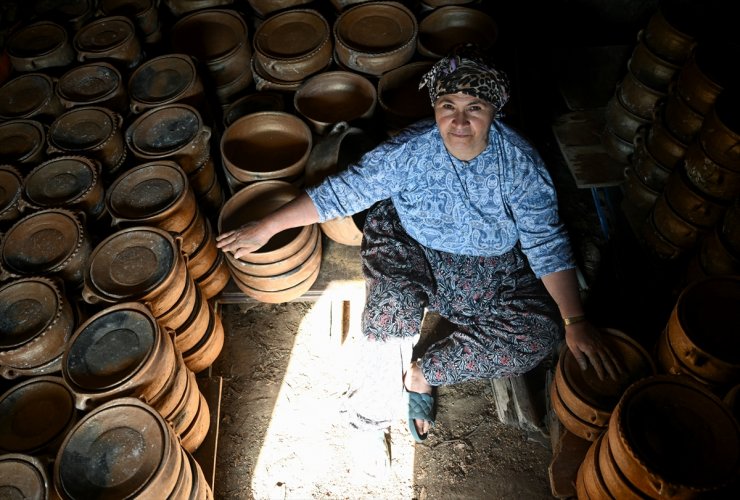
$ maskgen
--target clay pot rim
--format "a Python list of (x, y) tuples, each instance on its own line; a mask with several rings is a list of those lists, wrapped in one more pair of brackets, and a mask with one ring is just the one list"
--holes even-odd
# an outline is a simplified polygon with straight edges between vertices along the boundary
[(53, 489), (53, 486), (47, 473), (47, 467), (39, 458), (25, 453), (3, 453), (0, 457), (0, 463), (7, 461), (20, 462), (32, 470), (34, 479), (37, 480), (36, 485), (38, 489), (35, 493), (38, 493), (41, 498), (47, 498), (51, 489)]
[(23, 163), (30, 157), (43, 150), (43, 147), (46, 142), (46, 131), (42, 123), (33, 119), (19, 118), (0, 122), (0, 130), (6, 127), (16, 127), (21, 126), (29, 130), (35, 132), (36, 138), (31, 138), (28, 142), (32, 147), (21, 157), (14, 161), (17, 163)]
[[(84, 26), (79, 29), (73, 38), (73, 46), (78, 52), (85, 53), (103, 53), (108, 52), (114, 47), (119, 47), (130, 41), (136, 37), (136, 29), (133, 23), (128, 17), (117, 15), (115, 16), (107, 16), (95, 19), (89, 22)], [(93, 47), (86, 47), (81, 43), (81, 39), (85, 36), (104, 25), (106, 23), (112, 23), (125, 25), (126, 31), (126, 36), (113, 45), (107, 45), (99, 48)]]
[(41, 163), (28, 173), (25, 179), (23, 193), (32, 203), (39, 203), (28, 192), (28, 186), (29, 182), (33, 182), (33, 177), (37, 175), (45, 169), (56, 163), (64, 161), (74, 161), (79, 164), (84, 165), (91, 174), (90, 182), (86, 189), (73, 198), (64, 202), (66, 204), (72, 204), (90, 195), (95, 189), (100, 187), (101, 169), (100, 163), (95, 159), (83, 156), (73, 155), (64, 155), (62, 156), (56, 156)]
[[(147, 110), (139, 115), (127, 128), (125, 134), (126, 145), (138, 156), (165, 161), (169, 159), (180, 151), (189, 147), (191, 143), (202, 133), (207, 133), (209, 138), (211, 132), (210, 128), (206, 126), (201, 115), (196, 108), (187, 104), (175, 102), (173, 103), (160, 105)], [(135, 136), (141, 127), (146, 127), (146, 122), (153, 119), (158, 113), (166, 113), (172, 110), (178, 111), (193, 116), (197, 119), (197, 125), (195, 133), (185, 142), (177, 145), (169, 150), (160, 150), (156, 152), (149, 150), (142, 149), (141, 145), (135, 140)], [(166, 159), (161, 158), (166, 155)]]
[(26, 346), (29, 346), (34, 343), (38, 343), (43, 336), (52, 331), (57, 324), (61, 321), (65, 303), (65, 297), (60, 288), (52, 279), (42, 276), (32, 276), (30, 277), (24, 277), (5, 282), (0, 287), (0, 294), (6, 289), (34, 282), (42, 284), (51, 290), (56, 299), (56, 305), (53, 314), (49, 314), (50, 318), (41, 330), (34, 335), (33, 337), (11, 347), (6, 344), (3, 347), (3, 353), (11, 354)]
[[(399, 2), (391, 1), (375, 1), (370, 3), (365, 2), (354, 5), (343, 11), (339, 16), (334, 23), (333, 30), (335, 42), (344, 49), (351, 53), (362, 55), (378, 56), (383, 55), (392, 55), (407, 50), (409, 46), (413, 44), (415, 49), (418, 36), (418, 23), (413, 13), (404, 5)], [(411, 34), (408, 39), (402, 44), (390, 50), (380, 51), (375, 52), (363, 50), (362, 48), (354, 47), (352, 43), (346, 41), (340, 32), (340, 28), (342, 28), (342, 22), (346, 20), (348, 16), (352, 14), (357, 15), (362, 10), (379, 8), (384, 9), (394, 9), (407, 17), (410, 23), (411, 30)]]
[(550, 383), (550, 399), (552, 406), (554, 412), (565, 428), (579, 437), (588, 441), (592, 441), (602, 434), (606, 427), (597, 425), (584, 420), (574, 413), (563, 401), (556, 383)]
[(77, 101), (78, 96), (67, 95), (64, 89), (64, 84), (68, 79), (76, 83), (79, 81), (78, 73), (90, 70), (96, 67), (102, 67), (116, 78), (112, 88), (108, 89), (106, 93), (95, 97), (95, 101), (104, 99), (118, 91), (119, 86), (124, 84), (123, 78), (120, 72), (116, 67), (109, 63), (104, 61), (92, 61), (70, 69), (61, 76), (58, 81), (56, 87), (57, 96), (61, 99), (69, 101)]
[[(256, 30), (253, 38), (253, 42), (255, 53), (265, 57), (265, 58), (282, 62), (300, 62), (311, 59), (321, 52), (327, 44), (331, 44), (331, 29), (327, 20), (316, 9), (289, 9), (275, 14), (266, 19)], [(271, 24), (283, 21), (288, 17), (294, 17), (297, 16), (316, 18), (324, 28), (325, 35), (320, 43), (309, 51), (291, 56), (283, 56), (277, 55), (264, 48), (260, 42), (261, 36), (268, 36), (269, 34), (264, 32), (271, 28)]]
[[(39, 86), (42, 87), (45, 95), (42, 104), (47, 102), (55, 96), (54, 90), (55, 86), (54, 80), (47, 74), (40, 72), (28, 72), (18, 74), (13, 77), (0, 86), (0, 95), (6, 92), (16, 93), (20, 90), (24, 90), (23, 86), (24, 80), (29, 81), (39, 82)], [(10, 119), (21, 119), (28, 114), (28, 112), (23, 115), (12, 115)], [(30, 111), (30, 113), (35, 112), (38, 107)], [(22, 88), (14, 88), (20, 86)], [(3, 111), (0, 108), (0, 113)]]
[[(21, 27), (15, 31), (8, 37), (6, 45), (9, 56), (21, 59), (26, 59), (30, 57), (38, 57), (50, 54), (62, 47), (69, 41), (69, 36), (65, 28), (59, 24), (49, 20), (41, 20)], [(15, 48), (13, 42), (25, 31), (36, 29), (43, 26), (46, 26), (63, 35), (58, 43), (54, 46), (41, 54), (27, 55), (22, 55), (14, 52)]]
[[(49, 144), (53, 148), (57, 148), (61, 151), (81, 151), (100, 150), (105, 148), (111, 141), (116, 140), (117, 135), (123, 124), (123, 117), (118, 113), (108, 108), (100, 106), (81, 106), (66, 111), (56, 118), (49, 127), (47, 136)], [(94, 112), (103, 115), (110, 120), (111, 124), (108, 134), (105, 138), (101, 138), (97, 144), (80, 148), (76, 147), (72, 148), (58, 145), (54, 139), (54, 129), (62, 125), (63, 122), (77, 113)]]
[[(254, 55), (250, 62), (250, 69), (255, 82), (256, 87), (258, 91), (265, 91), (265, 89), (293, 92), (297, 90), (303, 82), (302, 80), (292, 82), (275, 79), (266, 74), (259, 61)], [(330, 67), (332, 61), (330, 60), (325, 69)]]
[[(493, 17), (482, 11), (474, 8), (464, 6), (464, 4), (443, 4), (439, 7), (434, 9), (425, 17), (418, 22), (418, 32), (417, 49), (420, 55), (437, 59), (444, 57), (448, 54), (439, 54), (427, 47), (422, 42), (422, 35), (426, 35), (439, 36), (436, 32), (426, 32), (430, 24), (446, 20), (446, 17), (454, 14), (474, 19), (476, 25), (480, 24), (484, 24), (491, 29), (492, 36), (490, 41), (485, 44), (478, 43), (484, 50), (488, 50), (495, 45), (498, 38), (498, 26)], [(466, 30), (470, 26), (465, 24)]]
[[(134, 70), (129, 79), (127, 88), (131, 99), (148, 105), (160, 105), (173, 102), (187, 90), (190, 83), (198, 80), (198, 76), (197, 69), (192, 56), (184, 53), (173, 53), (154, 57), (143, 62)], [(136, 80), (141, 77), (145, 69), (150, 68), (156, 68), (157, 64), (161, 64), (164, 60), (166, 67), (171, 68), (167, 61), (173, 59), (182, 62), (191, 70), (190, 74), (191, 78), (187, 85), (178, 90), (175, 94), (170, 96), (164, 101), (148, 98), (148, 96), (137, 95), (134, 91)]]
[(225, 16), (236, 19), (238, 24), (242, 27), (244, 36), (229, 50), (217, 57), (209, 58), (202, 58), (192, 55), (197, 60), (201, 60), (204, 64), (209, 65), (217, 64), (231, 57), (244, 46), (249, 46), (248, 31), (248, 27), (245, 21), (236, 10), (228, 9), (221, 9), (207, 8), (209, 9), (196, 10), (186, 14), (175, 22), (171, 28), (173, 49), (180, 53), (188, 54), (180, 49), (183, 47), (178, 47), (176, 41), (178, 30), (187, 25), (188, 22), (198, 21), (202, 18)]
[[(224, 128), (227, 127), (237, 119), (245, 115), (241, 115), (234, 118), (229, 118), (242, 104), (252, 101), (266, 100), (276, 105), (275, 109), (266, 109), (264, 110), (280, 111), (284, 111), (285, 107), (284, 98), (281, 93), (270, 91), (258, 91), (241, 97), (229, 104), (224, 113)], [(251, 114), (258, 111), (253, 111)]]

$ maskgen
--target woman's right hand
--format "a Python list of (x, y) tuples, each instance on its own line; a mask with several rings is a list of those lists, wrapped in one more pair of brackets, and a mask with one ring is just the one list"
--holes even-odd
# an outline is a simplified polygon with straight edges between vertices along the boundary
[(237, 259), (241, 257), (257, 250), (266, 244), (273, 235), (269, 233), (264, 224), (257, 221), (251, 221), (237, 229), (223, 233), (216, 237), (217, 247), (223, 251), (230, 252)]

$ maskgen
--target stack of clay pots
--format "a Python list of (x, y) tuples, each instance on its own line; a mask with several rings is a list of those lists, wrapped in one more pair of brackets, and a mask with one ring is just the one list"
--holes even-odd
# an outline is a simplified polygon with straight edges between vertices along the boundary
[(107, 108), (123, 116), (128, 112), (129, 102), (125, 82), (121, 73), (114, 65), (104, 61), (97, 61), (78, 66), (70, 69), (60, 77), (55, 90), (60, 101), (66, 110), (83, 106), (97, 106)]

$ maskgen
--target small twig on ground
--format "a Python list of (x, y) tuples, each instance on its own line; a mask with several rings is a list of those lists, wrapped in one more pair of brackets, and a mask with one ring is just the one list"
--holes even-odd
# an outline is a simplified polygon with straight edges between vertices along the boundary
[(431, 446), (432, 449), (442, 445), (449, 444), (457, 442), (462, 442), (467, 445), (472, 447), (472, 443), (468, 439), (479, 429), (483, 422), (483, 419), (479, 424), (469, 432), (461, 437), (453, 438), (441, 441), (438, 442)]

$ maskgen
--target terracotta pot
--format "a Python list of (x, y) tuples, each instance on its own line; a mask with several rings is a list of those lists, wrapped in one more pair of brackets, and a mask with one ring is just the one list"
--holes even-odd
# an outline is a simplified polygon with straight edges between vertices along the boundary
[(196, 204), (194, 217), (188, 226), (180, 233), (176, 235), (180, 240), (181, 249), (188, 258), (188, 269), (190, 269), (189, 257), (202, 247), (207, 234), (207, 220), (200, 212), (200, 210)]
[(74, 108), (62, 114), (52, 123), (47, 135), (48, 144), (47, 151), (48, 155), (61, 154), (83, 155), (98, 160), (101, 164), (103, 172), (113, 172), (119, 167), (126, 154), (126, 148), (121, 128), (123, 121), (122, 116), (104, 107), (90, 106)]
[(608, 436), (604, 433), (596, 460), (604, 478), (604, 481), (611, 498), (635, 500), (644, 500), (645, 494), (638, 489), (624, 474), (620, 469), (614, 458), (609, 442)]
[(209, 270), (197, 279), (196, 282), (203, 292), (206, 298), (210, 299), (217, 296), (223, 290), (230, 280), (231, 274), (223, 253), (219, 252), (216, 260)]
[(212, 312), (209, 308), (208, 299), (201, 289), (196, 291), (193, 308), (191, 314), (183, 324), (175, 330), (174, 344), (178, 351), (182, 353), (186, 352), (196, 346), (207, 333), (211, 319)]
[(93, 62), (72, 68), (61, 76), (56, 87), (56, 93), (63, 106), (67, 109), (83, 106), (98, 106), (110, 109), (120, 114), (127, 114), (129, 103), (126, 87), (120, 72), (111, 64), (104, 62)]
[(188, 276), (184, 289), (171, 309), (163, 313), (156, 318), (159, 324), (174, 331), (182, 326), (186, 322), (193, 312), (196, 302), (196, 296), (198, 292), (198, 288), (191, 276)]
[(181, 444), (184, 450), (193, 452), (198, 449), (205, 439), (210, 428), (210, 410), (207, 401), (203, 395), (199, 392), (199, 403), (194, 417), (190, 425), (181, 435)]
[(178, 52), (184, 53), (192, 56), (205, 65), (214, 85), (219, 86), (226, 85), (236, 80), (249, 66), (252, 53), (247, 26), (241, 15), (237, 11), (225, 9), (206, 9), (187, 14), (178, 20), (173, 26), (171, 31), (173, 48)]
[(285, 111), (285, 99), (281, 93), (265, 91), (263, 92), (257, 92), (246, 95), (239, 98), (230, 104), (224, 112), (224, 128), (226, 128), (239, 118), (255, 112), (266, 111)]
[(175, 349), (175, 362), (172, 370), (167, 377), (167, 381), (161, 391), (145, 401), (161, 414), (165, 418), (173, 413), (179, 403), (182, 399), (188, 386), (189, 378), (189, 371), (185, 365), (181, 353), (179, 349)]
[(137, 302), (123, 302), (100, 310), (79, 326), (69, 341), (62, 360), (62, 377), (75, 395), (76, 407), (82, 410), (88, 410), (110, 400), (130, 395), (149, 400), (163, 389), (167, 382), (167, 374), (171, 373), (175, 364), (175, 350), (168, 332), (160, 327), (153, 315), (145, 306)]
[(7, 453), (0, 456), (0, 490), (12, 492), (22, 498), (51, 498), (55, 492), (52, 484), (47, 474), (47, 465), (41, 460), (25, 453)]
[(645, 143), (648, 150), (657, 161), (669, 168), (673, 169), (682, 161), (686, 153), (688, 145), (670, 131), (665, 124), (663, 113), (657, 113), (648, 131)]
[(702, 266), (708, 275), (731, 275), (740, 274), (740, 255), (734, 253), (732, 248), (728, 244), (718, 227), (715, 230), (710, 232), (702, 242), (699, 255)]
[(703, 116), (709, 114), (716, 100), (728, 82), (723, 82), (725, 60), (722, 58), (717, 46), (704, 43), (697, 46), (680, 71), (676, 83), (676, 92), (684, 99), (688, 106)]
[(699, 139), (706, 153), (717, 163), (731, 170), (740, 171), (740, 123), (735, 115), (740, 98), (729, 90), (724, 92), (718, 97), (712, 110), (706, 117), (699, 134)]
[(333, 27), (335, 42), (335, 56), (344, 66), (354, 71), (375, 76), (379, 76), (388, 71), (403, 65), (411, 59), (416, 51), (418, 32), (418, 24), (413, 13), (400, 2), (370, 2), (353, 6), (342, 12), (335, 22)]
[(651, 210), (660, 194), (660, 192), (647, 185), (631, 168), (625, 168), (625, 180), (623, 187), (625, 199), (629, 201), (638, 211), (646, 213)]
[(106, 16), (111, 16), (118, 15), (130, 17), (142, 35), (148, 37), (160, 30), (159, 11), (159, 0), (100, 0), (99, 5), (100, 11)]
[(644, 120), (651, 120), (654, 114), (654, 111), (660, 102), (666, 98), (667, 92), (661, 90), (657, 90), (643, 83), (629, 70), (619, 84), (615, 94), (624, 108), (633, 114)]
[(12, 224), (21, 217), (22, 206), (20, 202), (23, 189), (23, 178), (19, 171), (10, 165), (0, 165), (0, 224)]
[[(3, 453), (23, 453), (40, 457), (55, 456), (61, 441), (77, 420), (74, 396), (61, 377), (51, 376), (40, 376), (28, 379), (13, 386), (0, 396), (0, 447)], [(38, 411), (43, 408), (47, 411)]]
[(680, 64), (674, 63), (661, 57), (650, 49), (644, 42), (644, 36), (638, 36), (638, 42), (633, 51), (627, 65), (630, 72), (642, 82), (649, 87), (659, 91), (666, 91), (670, 83), (681, 68)]
[(73, 39), (73, 45), (77, 52), (78, 62), (84, 62), (102, 59), (115, 62), (123, 68), (130, 70), (139, 65), (143, 57), (142, 47), (132, 21), (123, 16), (107, 16), (91, 21), (76, 33)]
[(657, 257), (664, 260), (671, 260), (676, 259), (683, 255), (686, 250), (673, 243), (662, 233), (655, 220), (654, 216), (654, 212), (651, 212), (642, 228), (641, 234), (648, 249)]
[(634, 138), (635, 147), (635, 151), (631, 159), (633, 171), (645, 185), (658, 192), (661, 192), (669, 181), (673, 170), (663, 165), (654, 158), (645, 145), (645, 135), (646, 129), (638, 130)]
[(97, 8), (97, 0), (78, 0), (72, 3), (66, 2), (34, 2), (31, 7), (33, 12), (41, 18), (48, 19), (56, 19), (61, 23), (69, 27), (71, 32), (75, 32), (81, 29), (83, 25), (95, 15)]
[[(686, 27), (691, 24), (686, 19), (686, 13), (677, 12), (680, 10), (668, 4), (661, 7), (652, 14), (642, 34), (642, 38), (646, 45), (657, 54), (664, 58), (677, 63), (682, 63), (688, 58), (696, 44), (696, 40), (692, 30)], [(669, 16), (666, 17), (665, 8)], [(668, 20), (673, 17), (673, 21)]]
[(639, 129), (648, 126), (651, 120), (640, 117), (629, 111), (621, 101), (617, 94), (608, 101), (605, 112), (605, 118), (607, 127), (617, 136), (625, 141), (633, 142), (636, 135)]
[(157, 107), (149, 110), (140, 115), (126, 130), (125, 136), (127, 145), (135, 157), (141, 161), (170, 160), (178, 163), (187, 175), (195, 171), (208, 157), (210, 153), (211, 129), (203, 123), (200, 113), (193, 107), (183, 104), (176, 103)]
[(669, 203), (664, 193), (658, 197), (654, 206), (652, 215), (655, 226), (663, 237), (675, 245), (686, 250), (694, 248), (706, 230), (693, 224), (681, 217)]
[(204, 87), (195, 65), (191, 57), (185, 54), (166, 54), (144, 61), (132, 74), (128, 83), (128, 93), (130, 97), (130, 108), (132, 113), (138, 114), (159, 106), (177, 103), (187, 104), (197, 109), (204, 103)]
[(419, 21), (418, 30), (417, 51), (421, 56), (437, 60), (447, 55), (454, 46), (463, 43), (474, 43), (485, 51), (491, 50), (497, 40), (498, 32), (497, 24), (490, 16), (479, 10), (461, 6), (447, 5), (436, 9)]
[(616, 134), (612, 129), (607, 126), (602, 132), (601, 137), (602, 144), (605, 150), (610, 157), (615, 160), (626, 165), (630, 163), (630, 159), (634, 151), (634, 145), (632, 139), (628, 140), (623, 139)]
[(197, 211), (197, 203), (194, 194), (189, 186), (187, 176), (176, 162), (165, 160), (160, 160), (139, 165), (121, 174), (106, 191), (106, 206), (112, 218), (112, 224), (118, 228), (130, 227), (140, 225), (151, 225), (178, 234), (184, 232), (195, 218)]
[(178, 245), (170, 234), (163, 230), (149, 226), (138, 226), (117, 231), (100, 242), (91, 254), (82, 292), (83, 299), (90, 304), (110, 304), (123, 301), (134, 300), (144, 303), (157, 318), (172, 308), (184, 291), (188, 277), (187, 270), (183, 255)]
[(4, 120), (21, 119), (33, 119), (47, 123), (52, 121), (63, 112), (63, 106), (54, 92), (55, 82), (51, 77), (42, 73), (26, 73), (13, 78), (0, 87), (0, 118)]
[(604, 428), (590, 423), (581, 419), (568, 408), (563, 401), (556, 384), (550, 384), (550, 401), (553, 410), (558, 419), (568, 431), (583, 439), (590, 441), (594, 441), (603, 432)]
[(49, 274), (58, 276), (73, 287), (79, 285), (82, 281), (84, 271), (91, 249), (91, 242), (79, 215), (64, 209), (46, 209), (29, 214), (16, 222), (8, 231), (2, 240), (1, 257), (3, 278)]
[(268, 75), (280, 81), (302, 81), (322, 70), (331, 62), (333, 47), (329, 23), (318, 11), (311, 9), (291, 9), (271, 16), (258, 26), (253, 38), (254, 56)]
[(689, 498), (718, 491), (736, 479), (740, 469), (740, 426), (725, 405), (707, 389), (682, 377), (657, 375), (640, 380), (628, 388), (615, 409), (609, 424), (607, 438), (615, 463), (630, 483), (646, 496), (669, 498)]
[(693, 110), (679, 93), (673, 92), (668, 97), (665, 104), (664, 113), (665, 124), (675, 137), (688, 144), (692, 142), (700, 130), (704, 120), (704, 116)]
[(209, 217), (213, 216), (215, 217), (219, 213), (225, 202), (225, 194), (220, 182), (217, 177), (214, 177), (211, 186), (203, 193), (198, 196), (198, 202), (203, 210), (204, 214)]
[(104, 188), (101, 177), (99, 162), (82, 156), (61, 156), (45, 161), (35, 168), (26, 176), (23, 187), (24, 198), (33, 206), (41, 208), (63, 208), (71, 210), (82, 210), (91, 220), (99, 217), (104, 208)]
[[(249, 87), (255, 80), (253, 73), (253, 66), (251, 62), (249, 65), (244, 67), (240, 66), (241, 72), (232, 80), (227, 83), (217, 86), (214, 90), (218, 103), (223, 107), (229, 105), (235, 96), (239, 95)], [(254, 61), (253, 57), (251, 61)]]
[(174, 430), (176, 434), (181, 435), (186, 428), (192, 423), (198, 409), (199, 404), (199, 400), (201, 396), (194, 373), (188, 369), (187, 372), (187, 381), (185, 390), (181, 398), (176, 407), (170, 415), (165, 418)]
[(710, 197), (721, 200), (730, 201), (740, 195), (740, 172), (727, 168), (711, 159), (699, 141), (695, 141), (687, 150), (684, 161), (686, 174), (691, 182), (701, 191)]
[(272, 13), (300, 6), (311, 2), (311, 0), (248, 0), (249, 4), (257, 15), (262, 18), (266, 18)]
[(334, 124), (342, 122), (351, 122), (372, 117), (376, 106), (377, 98), (376, 88), (368, 79), (355, 73), (340, 71), (330, 71), (313, 76), (304, 82), (294, 95), (294, 106), (296, 110), (312, 126), (313, 130), (319, 134), (326, 134)]
[(195, 373), (199, 373), (209, 367), (217, 358), (221, 352), (224, 342), (224, 329), (220, 318), (212, 309), (209, 304), (209, 323), (206, 332), (196, 345), (187, 351), (183, 352), (183, 358), (187, 367)]
[(32, 369), (46, 364), (56, 359), (63, 353), (66, 344), (75, 328), (75, 316), (70, 302), (55, 282), (47, 278), (37, 276), (11, 280), (0, 286), (0, 314), (4, 321), (2, 327), (2, 343), (0, 343), (0, 365), (2, 365), (2, 375), (6, 378), (12, 378), (18, 369)]
[(581, 474), (583, 479), (585, 494), (590, 498), (611, 498), (610, 493), (598, 464), (598, 457), (604, 438), (603, 433), (589, 448), (579, 469), (579, 474)]
[(45, 157), (46, 132), (44, 127), (40, 122), (33, 120), (15, 119), (0, 123), (0, 161), (7, 164), (17, 166), (40, 163)]
[(169, 498), (191, 498), (193, 479), (193, 469), (189, 465), (186, 455), (185, 457), (186, 450), (181, 447), (182, 462), (182, 466), (178, 475), (178, 478)]
[(196, 500), (207, 500), (213, 497), (213, 493), (209, 484), (199, 464), (189, 452), (185, 451), (185, 455), (186, 455), (193, 471), (193, 484), (191, 490), (191, 499)]
[(235, 284), (244, 294), (261, 302), (270, 303), (283, 303), (298, 299), (303, 295), (310, 290), (318, 277), (320, 270), (320, 265), (313, 272), (306, 280), (292, 287), (278, 291), (261, 291), (242, 283), (238, 280), (234, 280)]
[(201, 221), (203, 225), (204, 229), (202, 236), (197, 247), (196, 247), (188, 254), (187, 265), (189, 274), (196, 280), (203, 276), (206, 272), (212, 268), (220, 253), (216, 245), (215, 236), (211, 224), (207, 218), (201, 217)]
[(215, 164), (213, 159), (210, 155), (205, 161), (194, 170), (188, 174), (188, 181), (196, 197), (199, 198), (206, 193), (212, 186), (214, 182), (217, 182), (216, 175)]
[(75, 60), (75, 52), (64, 27), (51, 21), (39, 21), (22, 27), (11, 33), (6, 42), (7, 52), (14, 70), (18, 72), (29, 72), (67, 66)]
[(105, 404), (85, 415), (67, 435), (54, 462), (54, 483), (57, 490), (64, 498), (85, 498), (94, 495), (122, 498), (135, 495), (140, 498), (167, 498), (175, 488), (182, 464), (182, 451), (176, 435), (165, 421), (153, 408), (134, 398), (123, 397)]
[(261, 180), (285, 178), (300, 174), (303, 170), (313, 144), (310, 128), (299, 118), (286, 112), (260, 112), (245, 116), (237, 120), (224, 131), (220, 143), (220, 148), (224, 165), (230, 174), (240, 182), (250, 182)]
[(687, 176), (684, 168), (678, 168), (672, 175), (665, 188), (664, 194), (671, 207), (685, 220), (702, 228), (711, 228), (721, 219), (727, 208), (727, 203), (707, 195), (698, 189)]

